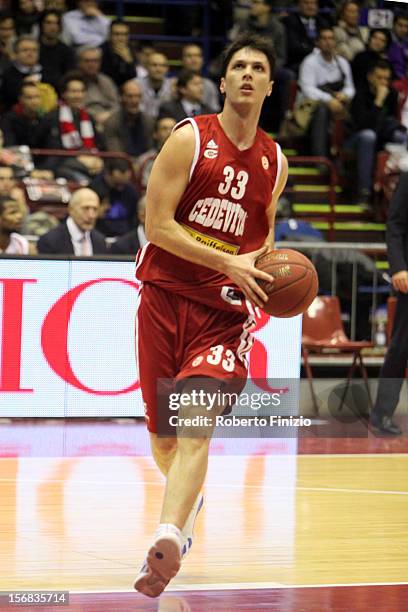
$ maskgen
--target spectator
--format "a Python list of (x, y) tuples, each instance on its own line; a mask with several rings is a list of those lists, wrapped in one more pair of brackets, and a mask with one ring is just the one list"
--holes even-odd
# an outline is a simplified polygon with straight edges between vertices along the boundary
[(127, 255), (125, 254), (135, 255), (140, 248), (143, 248), (147, 242), (144, 229), (145, 219), (145, 195), (138, 201), (138, 225), (126, 234), (118, 238), (111, 246), (110, 250), (112, 254), (120, 254)]
[(88, 112), (94, 119), (97, 125), (102, 126), (111, 114), (119, 108), (119, 98), (117, 89), (115, 84), (110, 77), (100, 72), (102, 57), (102, 52), (100, 48), (89, 47), (85, 47), (78, 52), (78, 66), (86, 85), (86, 91), (84, 105)]
[(357, 164), (359, 195), (359, 201), (364, 204), (368, 203), (370, 199), (373, 173), (375, 164), (376, 151), (384, 146), (386, 142), (407, 143), (406, 129), (401, 125), (398, 116), (398, 96), (396, 91), (390, 88), (392, 71), (388, 62), (380, 59), (369, 71), (366, 82), (358, 87), (350, 108), (351, 124), (353, 133), (346, 143), (346, 146), (353, 146), (357, 151)]
[(251, 6), (249, 15), (247, 19), (238, 29), (237, 34), (241, 32), (248, 31), (265, 37), (273, 40), (276, 56), (276, 65), (273, 76), (274, 84), (272, 95), (266, 99), (262, 111), (260, 123), (262, 128), (268, 131), (279, 131), (279, 129), (289, 105), (291, 82), (296, 79), (296, 74), (291, 70), (284, 67), (287, 61), (286, 35), (286, 31), (280, 20), (273, 14), (274, 0), (251, 0)]
[(388, 48), (388, 58), (393, 68), (394, 78), (399, 79), (404, 78), (406, 70), (408, 55), (408, 15), (405, 14), (395, 15), (391, 37), (391, 42)]
[(63, 15), (63, 39), (66, 44), (76, 47), (81, 46), (88, 46), (97, 47), (103, 44), (107, 39), (109, 27), (109, 19), (99, 10), (97, 0), (78, 0), (77, 9), (70, 11)]
[(138, 49), (136, 51), (137, 64), (136, 65), (136, 75), (138, 79), (145, 77), (148, 75), (147, 67), (149, 62), (150, 56), (156, 51), (152, 43), (147, 41), (140, 41)]
[(153, 133), (154, 147), (142, 155), (138, 158), (135, 165), (136, 167), (135, 171), (137, 175), (139, 184), (143, 192), (146, 192), (148, 180), (154, 162), (163, 145), (170, 135), (176, 123), (175, 119), (171, 117), (164, 117), (164, 116), (156, 120)]
[[(80, 73), (74, 71), (66, 74), (61, 84), (61, 103), (58, 109), (46, 115), (41, 121), (35, 137), (36, 148), (65, 149), (75, 151), (81, 150), (81, 154), (71, 158), (48, 157), (43, 166), (54, 171), (59, 176), (76, 181), (88, 179), (102, 170), (103, 165), (101, 160), (92, 154), (96, 150), (104, 148), (101, 136), (97, 132), (93, 120), (84, 107), (85, 91), (85, 83)], [(85, 155), (84, 150), (90, 152)]]
[(59, 38), (62, 30), (61, 14), (54, 10), (49, 10), (42, 13), (39, 24), (40, 26), (40, 63), (53, 77), (54, 81), (58, 81), (64, 74), (74, 66), (74, 55), (72, 49), (62, 42)]
[(26, 205), (25, 196), (23, 190), (17, 186), (14, 177), (13, 169), (9, 166), (0, 163), (0, 197), (11, 197), (20, 203), (23, 209), (27, 209)]
[(115, 236), (124, 234), (134, 227), (137, 211), (137, 205), (140, 195), (131, 182), (131, 170), (127, 160), (119, 158), (120, 159), (110, 159), (106, 161), (104, 173), (96, 178), (90, 183), (89, 187), (97, 193), (101, 201), (107, 201), (108, 208), (103, 217), (99, 217), (97, 224), (97, 229), (107, 236)]
[(123, 84), (121, 90), (121, 107), (111, 115), (105, 123), (104, 134), (107, 150), (112, 151), (122, 151), (133, 157), (138, 156), (148, 150), (152, 143), (153, 119), (140, 111), (141, 92), (141, 88), (139, 84), (136, 80), (131, 80)]
[(390, 39), (390, 35), (388, 30), (380, 29), (372, 29), (370, 31), (366, 50), (356, 54), (351, 64), (354, 83), (365, 82), (369, 69), (380, 59), (385, 59), (387, 56), (387, 50)]
[(27, 239), (19, 233), (22, 227), (25, 215), (25, 211), (21, 203), (13, 198), (9, 195), (3, 196), (0, 196), (0, 253), (25, 255), (30, 252), (29, 244)]
[(51, 73), (39, 63), (39, 44), (35, 39), (27, 35), (19, 37), (14, 44), (15, 59), (10, 67), (4, 73), (1, 90), (1, 96), (6, 109), (9, 109), (17, 102), (23, 80), (28, 76), (32, 77), (37, 80), (52, 86), (56, 85)]
[(115, 83), (119, 87), (127, 81), (136, 77), (135, 61), (130, 47), (129, 34), (129, 25), (121, 20), (113, 20), (110, 25), (110, 33), (109, 40), (102, 45), (102, 64), (101, 68), (102, 72), (110, 77)]
[(168, 61), (166, 55), (155, 52), (150, 55), (147, 66), (148, 73), (147, 76), (137, 80), (141, 86), (142, 96), (141, 110), (154, 119), (158, 116), (160, 104), (173, 99), (173, 84), (172, 80), (166, 76), (168, 71)]
[(356, 54), (365, 50), (366, 42), (368, 38), (368, 28), (359, 26), (360, 18), (360, 6), (353, 0), (345, 0), (340, 7), (338, 23), (334, 28), (334, 33), (336, 41), (336, 50), (338, 54), (342, 56), (350, 62), (353, 60)]
[(322, 16), (318, 14), (318, 0), (298, 0), (298, 12), (291, 13), (282, 20), (286, 28), (287, 40), (287, 49), (288, 53), (287, 66), (296, 74), (298, 74), (299, 67), (304, 58), (309, 54), (312, 53), (319, 30), (326, 26), (329, 26), (329, 22)]
[(159, 117), (173, 117), (178, 122), (187, 117), (193, 117), (197, 115), (210, 114), (213, 110), (202, 103), (203, 93), (203, 84), (201, 76), (190, 71), (184, 70), (179, 73), (177, 80), (177, 89), (178, 99), (162, 103), (159, 109)]
[(299, 78), (299, 86), (300, 90), (296, 103), (298, 108), (307, 101), (313, 101), (314, 109), (311, 115), (310, 128), (310, 146), (312, 155), (323, 156), (328, 156), (328, 140), (330, 119), (345, 119), (348, 102), (353, 98), (355, 91), (349, 63), (346, 59), (336, 54), (335, 49), (335, 40), (332, 28), (325, 27), (320, 30), (316, 44), (317, 48), (304, 59), (300, 67)]
[(405, 78), (393, 82), (392, 86), (398, 93), (399, 120), (404, 127), (408, 130), (408, 65), (407, 70)]
[(13, 108), (13, 110), (5, 114), (1, 121), (1, 126), (4, 136), (4, 143), (6, 147), (14, 146), (27, 145), (30, 147), (35, 147), (35, 132), (38, 127), (41, 118), (44, 113), (41, 104), (41, 95), (37, 84), (28, 82), (22, 85), (18, 103)]
[(14, 19), (10, 13), (2, 13), (0, 16), (0, 81), (4, 72), (11, 64), (14, 59), (14, 52), (13, 47), (16, 33)]
[(25, 35), (29, 35), (38, 38), (40, 13), (34, 0), (18, 0), (18, 8), (15, 14), (16, 28), (18, 36)]
[(90, 256), (100, 254), (105, 254), (107, 250), (104, 236), (94, 229), (100, 210), (100, 200), (96, 193), (90, 189), (86, 188), (80, 188), (72, 196), (68, 205), (68, 217), (59, 226), (52, 230), (41, 236), (37, 244), (38, 252), (46, 254), (74, 254), (78, 256)]
[(182, 68), (194, 72), (194, 73), (202, 76), (204, 92), (203, 95), (203, 104), (210, 108), (212, 112), (218, 112), (220, 109), (220, 94), (219, 90), (213, 81), (203, 76), (202, 75), (203, 63), (204, 63), (202, 50), (200, 45), (190, 43), (182, 47)]

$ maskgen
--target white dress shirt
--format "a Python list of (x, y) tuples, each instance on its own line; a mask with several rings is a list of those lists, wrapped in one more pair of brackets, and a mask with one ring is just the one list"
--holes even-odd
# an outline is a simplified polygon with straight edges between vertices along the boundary
[(89, 256), (93, 255), (93, 249), (89, 231), (83, 232), (77, 225), (71, 217), (68, 217), (67, 222), (67, 227), (70, 235), (74, 250), (74, 254), (78, 256)]

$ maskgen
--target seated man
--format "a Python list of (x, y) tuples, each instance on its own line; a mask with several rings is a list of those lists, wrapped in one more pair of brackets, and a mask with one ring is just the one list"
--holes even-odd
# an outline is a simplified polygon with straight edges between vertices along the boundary
[(129, 232), (120, 237), (111, 245), (110, 252), (113, 254), (132, 255), (136, 254), (139, 249), (144, 247), (147, 243), (144, 229), (145, 217), (145, 195), (139, 200), (137, 208), (139, 224)]
[(37, 84), (28, 82), (22, 84), (18, 102), (13, 109), (4, 115), (0, 123), (4, 136), (4, 143), (6, 147), (25, 145), (32, 147), (34, 146), (34, 135), (43, 114), (41, 104), (41, 95)]
[(300, 66), (299, 79), (299, 86), (300, 90), (296, 102), (296, 108), (300, 109), (305, 103), (313, 105), (310, 117), (310, 151), (312, 155), (328, 157), (329, 152), (329, 127), (331, 118), (338, 119), (345, 119), (348, 102), (353, 98), (355, 91), (349, 63), (346, 59), (336, 54), (335, 49), (335, 40), (332, 28), (325, 27), (319, 31), (315, 51), (306, 57)]
[(14, 46), (15, 59), (11, 66), (4, 72), (0, 94), (5, 108), (9, 109), (17, 102), (23, 81), (28, 75), (39, 82), (45, 83), (53, 87), (56, 85), (53, 75), (39, 63), (39, 45), (36, 39), (28, 35), (22, 35), (15, 41)]
[(39, 253), (50, 254), (74, 254), (78, 256), (90, 256), (98, 254), (105, 254), (107, 250), (104, 236), (94, 229), (100, 210), (100, 202), (99, 198), (95, 192), (87, 188), (80, 188), (72, 196), (68, 205), (68, 217), (59, 226), (40, 237), (37, 246)]
[(83, 47), (78, 52), (78, 67), (86, 86), (84, 105), (87, 111), (101, 128), (112, 113), (118, 109), (119, 105), (119, 97), (117, 87), (111, 78), (101, 72), (102, 52), (100, 48), (96, 47)]
[(106, 236), (114, 236), (121, 235), (131, 230), (134, 226), (137, 213), (137, 202), (140, 196), (134, 186), (130, 181), (131, 177), (131, 170), (127, 161), (119, 158), (106, 160), (104, 173), (95, 178), (88, 186), (99, 195), (101, 202), (107, 202), (107, 209), (103, 216), (99, 217), (96, 228)]
[(162, 103), (159, 109), (159, 117), (173, 117), (177, 123), (186, 117), (190, 117), (212, 113), (212, 109), (208, 107), (202, 102), (203, 98), (203, 82), (201, 76), (191, 71), (183, 70), (178, 75), (176, 84), (178, 99)]
[[(86, 180), (98, 173), (102, 170), (103, 164), (101, 159), (92, 154), (95, 150), (103, 149), (103, 141), (96, 129), (95, 124), (84, 107), (85, 89), (85, 83), (80, 73), (72, 71), (65, 76), (61, 84), (61, 103), (58, 109), (44, 116), (41, 121), (35, 136), (35, 144), (36, 148), (57, 149), (66, 149), (74, 152), (81, 149), (81, 154), (67, 158), (52, 156), (42, 162), (42, 167), (54, 171), (55, 175), (75, 181)], [(83, 153), (84, 150), (88, 150), (89, 154)]]
[(101, 71), (112, 79), (118, 87), (127, 81), (136, 77), (135, 59), (130, 46), (129, 33), (129, 25), (125, 22), (119, 19), (111, 22), (109, 40), (102, 45), (102, 62)]
[(85, 46), (98, 46), (104, 43), (107, 38), (109, 26), (109, 20), (98, 7), (97, 0), (78, 0), (77, 9), (69, 11), (63, 15), (63, 39), (66, 44), (74, 47)]
[(131, 80), (124, 83), (121, 88), (121, 104), (119, 109), (111, 114), (104, 126), (104, 135), (107, 151), (123, 151), (134, 158), (142, 154), (150, 148), (152, 144), (152, 138), (153, 122), (152, 118), (141, 111), (140, 106), (142, 94), (140, 84), (135, 80)]
[(0, 253), (11, 254), (28, 254), (36, 251), (30, 248), (28, 240), (19, 233), (21, 230), (26, 213), (25, 209), (20, 202), (9, 196), (0, 196)]
[(141, 109), (145, 114), (150, 116), (153, 120), (158, 117), (160, 104), (173, 99), (173, 80), (167, 76), (168, 70), (168, 58), (162, 53), (152, 52), (147, 61), (147, 76), (136, 79), (140, 86), (142, 94)]
[(139, 186), (144, 194), (146, 190), (148, 181), (154, 161), (166, 141), (169, 137), (176, 123), (175, 119), (171, 117), (166, 117), (164, 116), (156, 120), (154, 131), (153, 130), (154, 147), (142, 155), (138, 157), (134, 165), (136, 175), (137, 175)]
[(182, 47), (182, 68), (193, 72), (198, 75), (202, 76), (203, 88), (203, 102), (207, 107), (211, 108), (211, 112), (218, 112), (220, 109), (220, 93), (216, 84), (211, 80), (201, 75), (204, 62), (202, 49), (198, 44), (192, 43), (188, 43)]
[(346, 142), (346, 146), (357, 150), (357, 163), (359, 198), (360, 204), (366, 204), (370, 201), (373, 174), (375, 165), (376, 151), (383, 147), (385, 143), (390, 142), (405, 144), (407, 140), (407, 131), (398, 118), (398, 93), (390, 87), (392, 71), (389, 63), (385, 60), (379, 60), (369, 71), (365, 82), (360, 84), (350, 107), (350, 128), (352, 133)]

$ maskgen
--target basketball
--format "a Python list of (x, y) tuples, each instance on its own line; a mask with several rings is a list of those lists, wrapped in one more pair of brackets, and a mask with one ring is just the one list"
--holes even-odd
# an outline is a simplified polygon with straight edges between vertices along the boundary
[(308, 258), (296, 250), (282, 248), (268, 252), (257, 260), (256, 267), (261, 270), (272, 275), (275, 279), (273, 285), (258, 279), (258, 282), (269, 298), (262, 309), (272, 316), (284, 318), (294, 316), (304, 312), (316, 297), (318, 289), (318, 279), (316, 269)]

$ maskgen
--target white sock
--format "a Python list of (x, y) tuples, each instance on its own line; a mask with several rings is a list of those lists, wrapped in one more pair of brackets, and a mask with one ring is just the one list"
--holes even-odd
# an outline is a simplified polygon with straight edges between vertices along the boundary
[(172, 534), (177, 535), (180, 540), (182, 539), (182, 535), (180, 529), (176, 526), (172, 524), (168, 523), (160, 523), (156, 532), (156, 538), (162, 536), (166, 534)]

